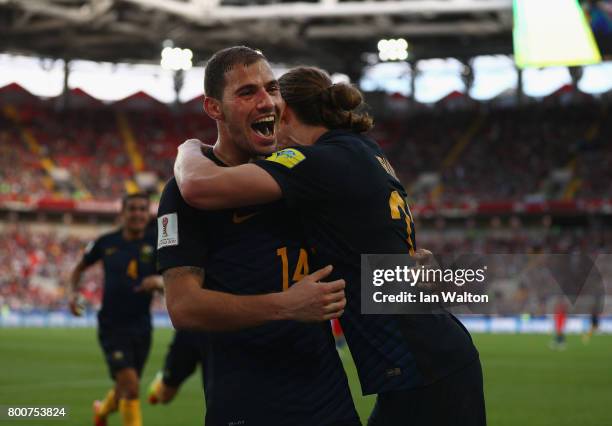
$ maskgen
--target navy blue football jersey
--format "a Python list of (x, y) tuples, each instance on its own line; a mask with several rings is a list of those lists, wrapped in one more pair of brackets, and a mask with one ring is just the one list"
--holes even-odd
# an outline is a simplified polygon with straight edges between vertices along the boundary
[(120, 229), (104, 235), (88, 245), (83, 256), (84, 265), (90, 265), (102, 259), (104, 271), (104, 281), (102, 305), (98, 315), (99, 326), (103, 328), (112, 327), (120, 328), (124, 331), (150, 331), (151, 327), (150, 307), (152, 299), (151, 292), (134, 292), (135, 288), (140, 285), (143, 279), (148, 276), (157, 274), (156, 267), (156, 238), (154, 234), (146, 233), (144, 238), (136, 240), (125, 240)]
[(313, 267), (329, 264), (335, 265), (331, 279), (344, 278), (347, 283), (347, 308), (340, 320), (358, 370), (363, 393), (368, 394), (408, 389), (433, 382), (467, 365), (479, 356), (467, 331), (451, 314), (419, 315), (361, 315), (361, 254), (394, 254), (413, 253), (416, 247), (414, 222), (406, 201), (406, 192), (378, 145), (366, 137), (344, 130), (333, 130), (323, 134), (314, 145), (285, 149), (255, 163), (265, 170), (278, 182), (288, 206), (301, 216), (309, 246), (314, 249), (311, 258)]
[[(289, 321), (278, 321), (236, 332), (210, 333), (206, 350), (205, 391), (207, 404), (206, 423), (213, 425), (243, 424), (248, 425), (308, 425), (359, 424), (343, 369), (328, 324), (305, 324)], [(240, 295), (262, 294), (282, 291), (311, 271), (306, 250), (302, 246), (301, 229), (281, 203), (257, 207), (205, 212), (193, 208), (186, 204), (179, 191), (174, 178), (165, 186), (158, 213), (158, 266), (160, 271), (183, 266), (204, 268), (204, 288)]]

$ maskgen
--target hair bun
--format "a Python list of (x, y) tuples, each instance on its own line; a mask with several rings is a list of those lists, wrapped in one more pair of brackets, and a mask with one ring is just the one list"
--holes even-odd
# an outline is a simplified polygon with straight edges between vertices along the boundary
[(356, 111), (363, 103), (363, 97), (357, 88), (345, 83), (333, 84), (328, 74), (322, 70), (314, 67), (298, 67), (289, 71), (279, 78), (279, 82), (282, 96), (288, 107), (292, 108), (298, 118), (302, 123), (313, 126), (322, 126), (332, 129), (348, 129), (361, 133), (370, 129), (373, 124), (372, 118), (365, 112)]
[(352, 86), (345, 83), (337, 83), (339, 84), (334, 84), (327, 88), (329, 99), (331, 105), (346, 111), (350, 111), (360, 106), (363, 101), (361, 93)]

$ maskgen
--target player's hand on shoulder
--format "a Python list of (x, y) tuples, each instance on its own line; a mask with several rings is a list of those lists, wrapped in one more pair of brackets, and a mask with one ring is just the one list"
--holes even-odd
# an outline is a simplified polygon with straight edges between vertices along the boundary
[(192, 152), (196, 152), (204, 146), (208, 146), (204, 144), (203, 143), (203, 142), (198, 139), (192, 138), (194, 139), (188, 139), (184, 142), (178, 146), (178, 151), (179, 153), (183, 152), (188, 153)]
[(320, 281), (327, 277), (332, 271), (332, 265), (318, 270), (308, 275), (290, 287), (287, 291), (282, 293), (285, 299), (283, 305), (286, 311), (287, 319), (305, 322), (312, 322), (323, 321), (339, 317), (343, 314), (346, 303), (346, 299), (344, 290), (346, 282), (342, 279), (329, 282)]
[(185, 161), (187, 158), (198, 155), (204, 155), (210, 150), (212, 150), (212, 146), (205, 144), (198, 139), (189, 139), (184, 142), (178, 146), (178, 151), (174, 166), (174, 170), (175, 174), (180, 176), (183, 170)]
[(134, 290), (136, 292), (153, 292), (158, 291), (162, 292), (164, 288), (163, 278), (159, 275), (152, 275), (144, 278), (139, 286), (135, 287)]
[[(203, 144), (199, 139), (189, 139), (178, 146), (178, 151), (173, 170), (175, 179), (181, 190), (182, 193), (184, 189), (182, 185), (191, 178), (190, 170), (193, 174), (194, 168), (198, 171), (199, 167), (194, 167), (193, 163), (194, 159), (198, 159), (199, 161), (208, 160), (206, 153), (210, 150), (212, 150), (212, 146)], [(196, 165), (198, 164), (196, 160)]]
[(185, 155), (206, 154), (213, 149), (213, 146), (204, 143), (198, 139), (189, 139), (179, 145), (178, 150), (179, 155), (183, 154)]

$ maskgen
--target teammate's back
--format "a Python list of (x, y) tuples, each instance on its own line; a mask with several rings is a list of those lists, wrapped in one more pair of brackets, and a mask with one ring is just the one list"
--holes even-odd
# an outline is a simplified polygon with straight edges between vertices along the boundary
[(478, 355), (469, 335), (460, 323), (449, 313), (433, 315), (365, 315), (361, 313), (361, 254), (411, 254), (416, 248), (414, 223), (405, 199), (406, 193), (377, 144), (366, 137), (344, 130), (333, 130), (324, 134), (314, 145), (291, 149), (300, 152), (304, 159), (294, 167), (288, 168), (271, 159), (257, 162), (277, 179), (289, 204), (300, 209), (305, 218), (304, 223), (309, 245), (314, 248), (313, 262), (316, 268), (329, 262), (335, 266), (333, 278), (342, 277), (347, 281), (347, 308), (340, 320), (357, 366), (364, 394), (407, 389), (430, 383), (455, 371), (475, 360)]

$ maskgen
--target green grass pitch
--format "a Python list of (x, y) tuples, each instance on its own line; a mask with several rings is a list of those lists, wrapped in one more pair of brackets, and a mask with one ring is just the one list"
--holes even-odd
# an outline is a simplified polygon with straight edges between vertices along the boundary
[[(537, 335), (475, 335), (484, 370), (488, 423), (493, 426), (576, 426), (608, 426), (612, 424), (612, 336), (595, 336), (588, 345), (583, 345), (579, 336), (569, 336), (567, 351), (553, 352), (548, 347), (549, 336)], [(111, 385), (93, 329), (0, 329), (0, 405), (33, 406), (69, 406), (70, 418), (62, 420), (26, 420), (16, 421), (0, 420), (0, 426), (91, 425), (91, 401), (102, 397)], [(147, 385), (160, 367), (172, 333), (168, 329), (155, 330), (153, 349), (145, 370), (142, 391), (144, 425), (149, 426), (203, 425), (203, 399), (199, 373), (190, 378), (172, 405), (151, 407), (144, 400)], [(361, 397), (355, 369), (348, 353), (342, 353), (359, 413), (365, 422), (374, 402), (373, 397), (365, 398)], [(120, 425), (119, 417), (110, 417), (109, 426)]]

